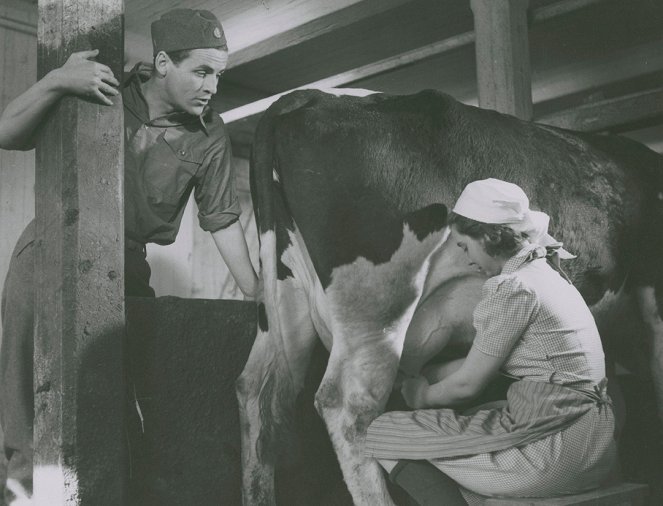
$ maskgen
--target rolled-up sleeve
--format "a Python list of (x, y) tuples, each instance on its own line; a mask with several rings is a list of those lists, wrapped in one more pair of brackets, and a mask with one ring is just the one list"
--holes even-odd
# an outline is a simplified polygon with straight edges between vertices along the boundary
[(236, 191), (231, 147), (225, 128), (221, 127), (218, 140), (208, 151), (203, 161), (203, 175), (197, 183), (194, 194), (198, 207), (198, 215), (200, 226), (204, 231), (215, 232), (229, 226), (238, 220), (241, 213), (239, 202)]
[(474, 324), (476, 331), (474, 346), (480, 351), (488, 355), (496, 357), (504, 357), (508, 356), (516, 343), (523, 335), (533, 319), (538, 307), (538, 302), (535, 292), (523, 285), (518, 279), (511, 278), (489, 280), (486, 284), (483, 297), (475, 309), (474, 314)]

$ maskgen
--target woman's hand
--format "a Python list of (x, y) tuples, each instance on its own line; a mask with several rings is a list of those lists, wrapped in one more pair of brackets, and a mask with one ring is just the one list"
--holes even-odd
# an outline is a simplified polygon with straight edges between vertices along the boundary
[(430, 386), (426, 378), (422, 376), (418, 376), (413, 378), (405, 379), (402, 384), (401, 391), (403, 397), (408, 406), (414, 409), (420, 409), (429, 407), (426, 400), (426, 395)]
[(120, 84), (109, 67), (92, 59), (98, 55), (99, 50), (93, 50), (76, 52), (71, 54), (63, 66), (52, 71), (50, 75), (63, 94), (72, 94), (82, 98), (86, 98), (105, 105), (112, 105), (110, 97), (120, 94), (117, 88)]

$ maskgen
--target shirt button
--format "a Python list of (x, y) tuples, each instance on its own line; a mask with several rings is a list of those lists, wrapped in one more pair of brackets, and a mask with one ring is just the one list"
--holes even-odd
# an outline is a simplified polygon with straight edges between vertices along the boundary
[(180, 155), (184, 156), (186, 153), (184, 150), (181, 150), (179, 151)]

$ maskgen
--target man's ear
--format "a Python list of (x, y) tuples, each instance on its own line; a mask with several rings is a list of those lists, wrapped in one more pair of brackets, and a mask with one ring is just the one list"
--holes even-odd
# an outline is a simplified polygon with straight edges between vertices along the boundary
[(163, 51), (159, 51), (154, 58), (154, 69), (157, 74), (161, 77), (165, 77), (167, 73), (169, 65), (172, 63), (169, 56)]

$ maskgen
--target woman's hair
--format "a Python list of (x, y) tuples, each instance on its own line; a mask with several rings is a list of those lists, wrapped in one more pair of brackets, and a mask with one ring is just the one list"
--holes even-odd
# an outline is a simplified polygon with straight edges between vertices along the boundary
[(524, 245), (528, 238), (527, 234), (521, 233), (515, 231), (507, 225), (497, 224), (490, 224), (484, 223), (470, 219), (452, 212), (448, 218), (448, 226), (454, 225), (460, 233), (471, 237), (474, 239), (485, 239), (485, 250), (487, 254), (493, 257), (510, 257), (517, 253)]

